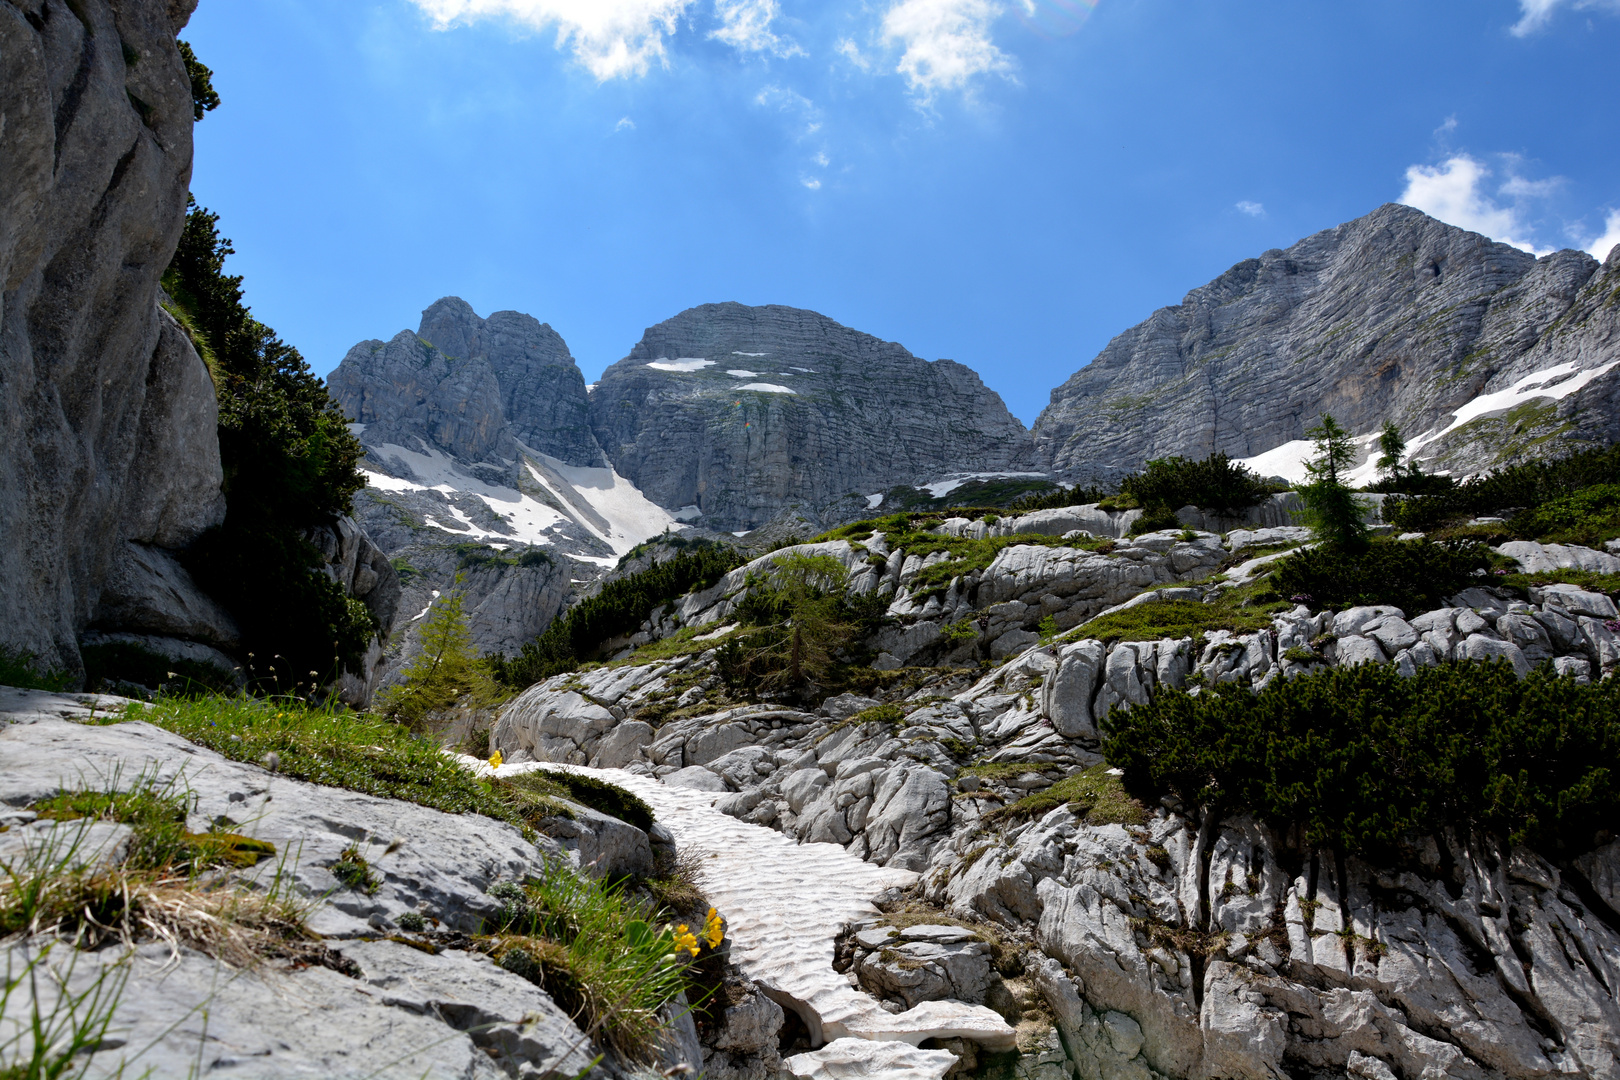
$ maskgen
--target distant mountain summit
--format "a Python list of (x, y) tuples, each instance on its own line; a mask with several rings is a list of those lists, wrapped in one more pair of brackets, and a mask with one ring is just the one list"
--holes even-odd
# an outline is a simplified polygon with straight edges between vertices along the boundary
[(1566, 250), (1541, 258), (1389, 203), (1356, 220), (1246, 261), (1123, 333), (1054, 392), (1033, 429), (1043, 464), (1060, 477), (1077, 480), (1137, 468), (1148, 459), (1175, 454), (1198, 457), (1220, 450), (1269, 474), (1296, 475), (1307, 449), (1304, 432), (1326, 410), (1357, 434), (1371, 434), (1387, 419), (1401, 425), (1417, 454), (1433, 468), (1467, 473), (1620, 435), (1620, 254), (1601, 264), (1582, 252)]
[(748, 529), (764, 524), (786, 507), (816, 508), (848, 495), (867, 497), (899, 484), (920, 485), (955, 474), (1018, 473), (1035, 469), (1034, 447), (1028, 432), (972, 370), (951, 360), (924, 361), (897, 344), (859, 332), (811, 310), (726, 303), (697, 306), (649, 329), (627, 357), (607, 369), (591, 396), (592, 429), (615, 469), (665, 508), (692, 507), (709, 528)]

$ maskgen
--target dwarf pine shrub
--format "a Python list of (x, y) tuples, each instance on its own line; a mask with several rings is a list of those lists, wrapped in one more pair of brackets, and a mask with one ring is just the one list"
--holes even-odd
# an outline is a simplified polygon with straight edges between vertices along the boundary
[(1186, 804), (1221, 813), (1254, 812), (1282, 826), (1299, 825), (1307, 842), (1370, 855), (1391, 849), (1404, 835), (1450, 827), (1479, 829), (1550, 854), (1570, 855), (1591, 848), (1620, 815), (1620, 679), (1582, 685), (1543, 666), (1521, 680), (1502, 662), (1442, 664), (1403, 678), (1392, 665), (1364, 665), (1275, 680), (1258, 693), (1230, 684), (1198, 693), (1162, 690), (1147, 705), (1113, 711), (1102, 720), (1105, 759), (1123, 770), (1126, 789), (1147, 801), (1171, 792)]
[(1278, 561), (1270, 576), (1273, 590), (1283, 597), (1298, 597), (1315, 609), (1384, 604), (1400, 608), (1408, 617), (1443, 606), (1446, 598), (1479, 581), (1478, 573), (1491, 568), (1492, 554), (1485, 545), (1471, 542), (1447, 542), (1375, 540), (1357, 551), (1325, 546), (1302, 549)]

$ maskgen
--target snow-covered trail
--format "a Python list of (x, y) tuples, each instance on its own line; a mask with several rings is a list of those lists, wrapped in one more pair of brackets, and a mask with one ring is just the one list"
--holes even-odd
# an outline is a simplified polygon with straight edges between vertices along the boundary
[[(726, 919), (733, 962), (773, 998), (803, 1018), (815, 1044), (850, 1039), (917, 1044), (928, 1038), (965, 1037), (993, 1049), (1009, 1049), (1015, 1044), (1015, 1032), (1000, 1015), (987, 1008), (953, 1001), (926, 1002), (902, 1013), (891, 1013), (833, 969), (834, 938), (850, 922), (879, 914), (871, 899), (889, 887), (909, 885), (917, 876), (912, 872), (870, 865), (834, 843), (798, 843), (773, 830), (740, 821), (713, 808), (719, 794), (667, 786), (655, 779), (626, 772), (542, 763), (502, 765), (495, 775), (506, 776), (537, 769), (568, 771), (595, 777), (630, 791), (650, 804), (659, 822), (672, 832), (681, 851), (698, 853), (702, 867), (701, 884), (710, 901)], [(488, 763), (477, 762), (478, 772), (489, 774)]]

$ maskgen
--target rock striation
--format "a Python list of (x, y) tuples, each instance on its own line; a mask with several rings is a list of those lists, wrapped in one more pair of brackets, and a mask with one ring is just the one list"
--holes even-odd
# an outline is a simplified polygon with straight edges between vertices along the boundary
[(368, 445), (403, 444), (422, 439), (449, 454), (468, 461), (517, 457), (519, 443), (570, 465), (599, 467), (605, 463), (592, 435), (584, 380), (562, 337), (548, 325), (517, 311), (500, 311), (484, 319), (459, 297), (445, 297), (424, 310), (417, 332), (403, 331), (387, 342), (372, 340), (355, 345), (331, 377), (330, 392), (351, 417), (368, 428)]
[(514, 653), (539, 634), (574, 596), (574, 583), (591, 581), (636, 544), (679, 525), (610, 468), (592, 436), (585, 382), (563, 339), (548, 325), (512, 310), (481, 318), (464, 300), (447, 296), (425, 310), (417, 332), (402, 331), (389, 341), (364, 341), (351, 349), (330, 379), (331, 393), (351, 418), (369, 453), (362, 466), (371, 482), (356, 498), (356, 516), (403, 580), (402, 630), (389, 649), (391, 669), (414, 648), (410, 630), (435, 598), (460, 579), (474, 644), (480, 651)]
[(803, 309), (725, 303), (702, 305), (648, 329), (627, 357), (606, 369), (591, 398), (591, 418), (596, 438), (618, 471), (662, 507), (696, 507), (707, 527), (734, 531), (762, 526), (784, 508), (818, 506), (854, 492), (863, 495), (958, 473), (1017, 472), (1035, 468), (1030, 435), (972, 370), (950, 360), (923, 361), (902, 348)]
[[(1391, 419), (1405, 430), (1415, 452), (1434, 469), (1468, 472), (1620, 438), (1620, 310), (1612, 301), (1620, 282), (1620, 254), (1602, 262), (1568, 249), (1540, 258), (1389, 203), (1370, 214), (1242, 263), (1115, 338), (1096, 358), (1054, 391), (1033, 432), (1044, 465), (1060, 476), (1077, 480), (1138, 467), (1148, 459), (1175, 454), (1201, 458), (1215, 451), (1248, 460), (1298, 441), (1325, 410), (1357, 434), (1369, 434)], [(1275, 457), (1256, 465), (1267, 475), (1291, 472)]]
[(175, 41), (196, 0), (92, 0), (71, 4), (28, 1), (0, 7), (0, 363), (0, 535), (0, 591), (6, 595), (8, 616), (0, 638), (8, 647), (33, 652), (45, 666), (79, 670), (78, 636), (98, 614), (104, 588), (112, 577), (127, 583), (144, 573), (138, 563), (164, 560), (224, 516), (214, 390), (208, 372), (177, 323), (159, 308), (159, 281), (183, 228), (192, 163), (192, 103), (188, 78)]

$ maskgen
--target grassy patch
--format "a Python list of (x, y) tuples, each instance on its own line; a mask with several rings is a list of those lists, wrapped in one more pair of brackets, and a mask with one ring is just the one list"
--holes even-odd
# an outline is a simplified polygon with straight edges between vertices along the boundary
[(1045, 763), (976, 763), (960, 770), (958, 776), (973, 776), (989, 782), (1006, 782), (1021, 776), (1033, 773), (1038, 774), (1061, 768), (1061, 766)]
[[(987, 568), (1004, 549), (1015, 546), (1067, 547), (1094, 551), (1105, 542), (1102, 538), (1082, 538), (1071, 540), (1040, 534), (1016, 534), (1016, 535), (973, 540), (969, 539), (935, 537), (935, 540), (955, 540), (954, 544), (942, 548), (929, 544), (935, 550), (949, 550), (952, 557), (920, 571), (913, 580), (910, 590), (917, 595), (945, 591), (953, 579)], [(908, 555), (924, 553), (907, 544), (905, 548)]]
[(1050, 787), (987, 813), (986, 822), (1011, 821), (1040, 816), (1060, 806), (1069, 806), (1087, 823), (1092, 825), (1115, 824), (1142, 825), (1148, 820), (1145, 807), (1126, 793), (1119, 776), (1111, 775), (1107, 764), (1100, 764), (1058, 782)]
[(662, 1025), (658, 1010), (687, 988), (683, 959), (690, 954), (677, 944), (686, 939), (700, 952), (710, 943), (686, 927), (655, 930), (651, 924), (658, 914), (650, 905), (627, 894), (620, 886), (585, 879), (560, 862), (551, 864), (544, 874), (521, 884), (503, 883), (490, 891), (503, 905), (489, 927), (494, 936), (484, 946), (500, 964), (542, 985), (558, 1006), (630, 1061), (649, 1061)]
[(651, 664), (716, 649), (732, 639), (739, 631), (734, 630), (722, 635), (704, 640), (695, 640), (700, 635), (712, 633), (719, 627), (709, 625), (693, 627), (685, 627), (673, 634), (641, 646), (624, 658), (604, 662), (581, 665), (581, 671), (604, 667), (611, 668)]
[[(285, 893), (278, 874), (265, 892), (244, 888), (198, 872), (209, 868), (249, 865), (275, 850), (261, 841), (250, 857), (239, 858), (245, 838), (184, 833), (184, 801), (153, 785), (138, 783), (129, 791), (68, 791), (36, 804), (40, 816), (64, 822), (9, 860), (0, 860), (0, 937), (42, 935), (64, 939), (81, 948), (156, 940), (192, 948), (241, 968), (271, 957), (343, 967), (304, 926), (304, 906)], [(133, 835), (121, 860), (111, 864), (88, 847), (89, 827), (94, 820), (118, 821), (132, 826)]]
[(63, 821), (107, 821), (131, 826), (132, 834), (124, 860), (131, 869), (157, 871), (169, 875), (191, 876), (215, 866), (247, 868), (276, 854), (272, 843), (228, 832), (192, 833), (185, 828), (190, 798), (171, 784), (159, 785), (146, 777), (138, 777), (128, 790), (120, 790), (117, 775), (103, 789), (66, 791), (36, 803), (32, 808), (41, 818)]
[(1563, 497), (1552, 500), (1512, 518), (1510, 524), (1516, 535), (1551, 543), (1577, 544), (1600, 548), (1604, 541), (1620, 536), (1620, 483), (1606, 483), (1592, 486)]
[(1292, 605), (1281, 599), (1263, 582), (1240, 588), (1224, 590), (1213, 603), (1184, 600), (1151, 601), (1096, 618), (1063, 635), (1062, 640), (1096, 639), (1105, 642), (1197, 638), (1219, 629), (1243, 635), (1271, 627), (1272, 615), (1292, 609)]
[(1607, 594), (1613, 597), (1620, 597), (1620, 574), (1603, 574), (1590, 571), (1574, 570), (1556, 570), (1534, 574), (1511, 574), (1495, 580), (1497, 584), (1520, 588), (1563, 583), (1576, 585), (1587, 591)]
[(478, 813), (522, 827), (524, 823), (516, 806), (443, 754), (437, 741), (413, 734), (403, 726), (363, 715), (310, 706), (294, 701), (241, 698), (162, 699), (150, 705), (133, 705), (101, 722), (145, 720), (235, 760), (256, 763), (274, 762), (274, 767), (292, 778), (416, 803), (450, 813)]

